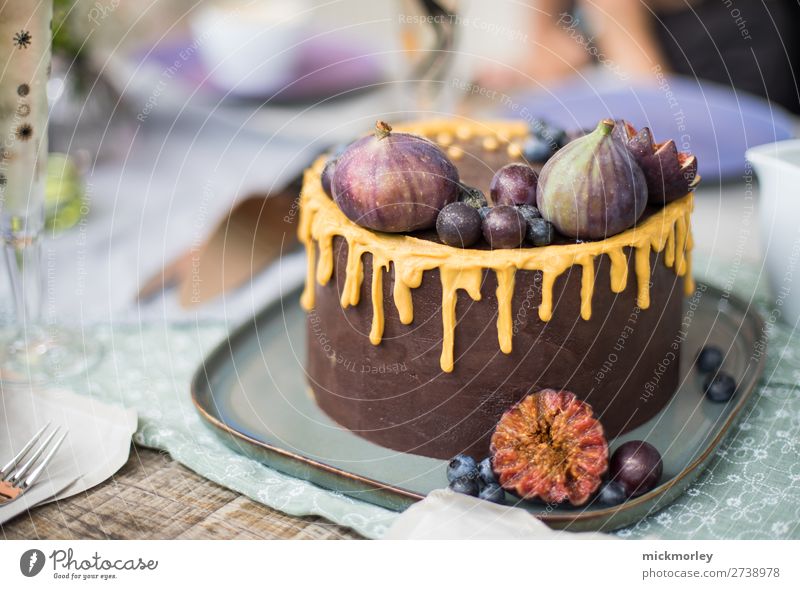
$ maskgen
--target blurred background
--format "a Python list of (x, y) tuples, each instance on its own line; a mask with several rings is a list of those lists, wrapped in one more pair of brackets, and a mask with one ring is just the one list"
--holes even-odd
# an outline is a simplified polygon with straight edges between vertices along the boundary
[(650, 126), (659, 140), (674, 138), (680, 149), (697, 154), (703, 179), (695, 220), (697, 248), (702, 255), (757, 259), (760, 255), (753, 215), (755, 179), (743, 156), (746, 148), (795, 136), (799, 106), (800, 10), (794, 0), (597, 0), (593, 1), (363, 0), (56, 0), (54, 64), (47, 96), (51, 102), (48, 273), (54, 285), (46, 312), (81, 321), (221, 317), (236, 323), (277, 295), (276, 285), (302, 277), (302, 259), (278, 228), (275, 247), (288, 254), (250, 279), (223, 285), (228, 294), (189, 304), (172, 290), (204, 256), (216, 230), (247, 197), (291, 193), (299, 175), (318, 153), (368, 130), (378, 117), (394, 122), (430, 116), (542, 118), (566, 129), (588, 128), (607, 115)]

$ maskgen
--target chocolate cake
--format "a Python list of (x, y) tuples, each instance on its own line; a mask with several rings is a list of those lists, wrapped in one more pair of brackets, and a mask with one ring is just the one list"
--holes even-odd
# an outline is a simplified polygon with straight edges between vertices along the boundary
[[(531, 392), (545, 388), (568, 389), (590, 404), (610, 439), (652, 418), (668, 403), (678, 384), (682, 298), (693, 290), (690, 274), (690, 216), (693, 201), (691, 193), (662, 206), (649, 206), (634, 227), (602, 240), (579, 242), (561, 236), (549, 246), (490, 250), (484, 243), (465, 250), (441, 244), (432, 230), (408, 234), (380, 233), (352, 223), (323, 189), (320, 178), (327, 157), (322, 157), (306, 172), (301, 197), (300, 237), (308, 253), (308, 276), (301, 303), (308, 312), (307, 381), (320, 407), (336, 422), (375, 443), (400, 451), (440, 458), (466, 453), (479, 458), (486, 456), (492, 432), (503, 412)], [(409, 124), (402, 130), (426, 137), (439, 144), (457, 168), (462, 182), (487, 192), (494, 172), (507, 163), (522, 160), (521, 144), (531, 131), (524, 122), (463, 123), (454, 120)]]

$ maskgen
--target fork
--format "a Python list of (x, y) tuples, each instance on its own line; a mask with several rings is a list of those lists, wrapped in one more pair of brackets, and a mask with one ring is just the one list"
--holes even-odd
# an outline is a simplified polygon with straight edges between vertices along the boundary
[(50, 425), (49, 421), (26, 444), (18, 454), (0, 470), (0, 505), (4, 505), (16, 499), (28, 489), (35, 484), (43, 471), (54, 456), (67, 435), (67, 430), (57, 439), (43, 459), (38, 461), (60, 430), (59, 426), (49, 433), (42, 443), (37, 444)]

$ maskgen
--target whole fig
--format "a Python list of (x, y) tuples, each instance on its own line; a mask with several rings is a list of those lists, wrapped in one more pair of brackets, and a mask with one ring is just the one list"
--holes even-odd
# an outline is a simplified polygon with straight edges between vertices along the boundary
[(378, 120), (374, 134), (356, 141), (337, 159), (332, 181), (333, 198), (346, 216), (357, 224), (374, 230), (388, 232), (409, 232), (434, 227), (440, 209), (458, 198), (460, 186), (457, 169), (436, 144), (420, 136), (404, 133), (393, 133), (388, 124)]
[(594, 131), (569, 143), (555, 154), (544, 166), (540, 174), (537, 195), (537, 204), (543, 218), (552, 223), (558, 231), (564, 235), (579, 239), (602, 239), (621, 232), (633, 226), (643, 214), (647, 201), (647, 184), (642, 170), (617, 134), (613, 133), (615, 122), (607, 119), (600, 122)]

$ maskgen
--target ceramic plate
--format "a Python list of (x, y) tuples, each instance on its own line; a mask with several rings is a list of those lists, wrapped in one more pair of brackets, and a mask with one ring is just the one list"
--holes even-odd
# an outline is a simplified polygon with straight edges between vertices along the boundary
[[(213, 351), (197, 371), (192, 382), (193, 403), (226, 444), (278, 470), (350, 496), (398, 511), (423, 498), (431, 490), (446, 486), (446, 461), (400, 453), (377, 446), (338, 426), (317, 407), (307, 387), (304, 373), (305, 323), (298, 290), (270, 306), (240, 328)], [(630, 439), (647, 439), (663, 453), (664, 468), (662, 484), (647, 494), (612, 508), (591, 504), (578, 508), (548, 506), (527, 501), (518, 504), (554, 527), (576, 530), (609, 530), (631, 524), (672, 502), (702, 471), (752, 393), (762, 369), (763, 349), (758, 353), (764, 326), (758, 316), (744, 303), (709, 286), (701, 285), (705, 290), (694, 310), (689, 309), (694, 315), (682, 352), (681, 385), (668, 407), (650, 421), (632, 431), (611, 441), (611, 449)], [(700, 348), (712, 343), (727, 351), (725, 367), (740, 383), (735, 398), (725, 405), (708, 402), (702, 394), (701, 379), (691, 365)]]

